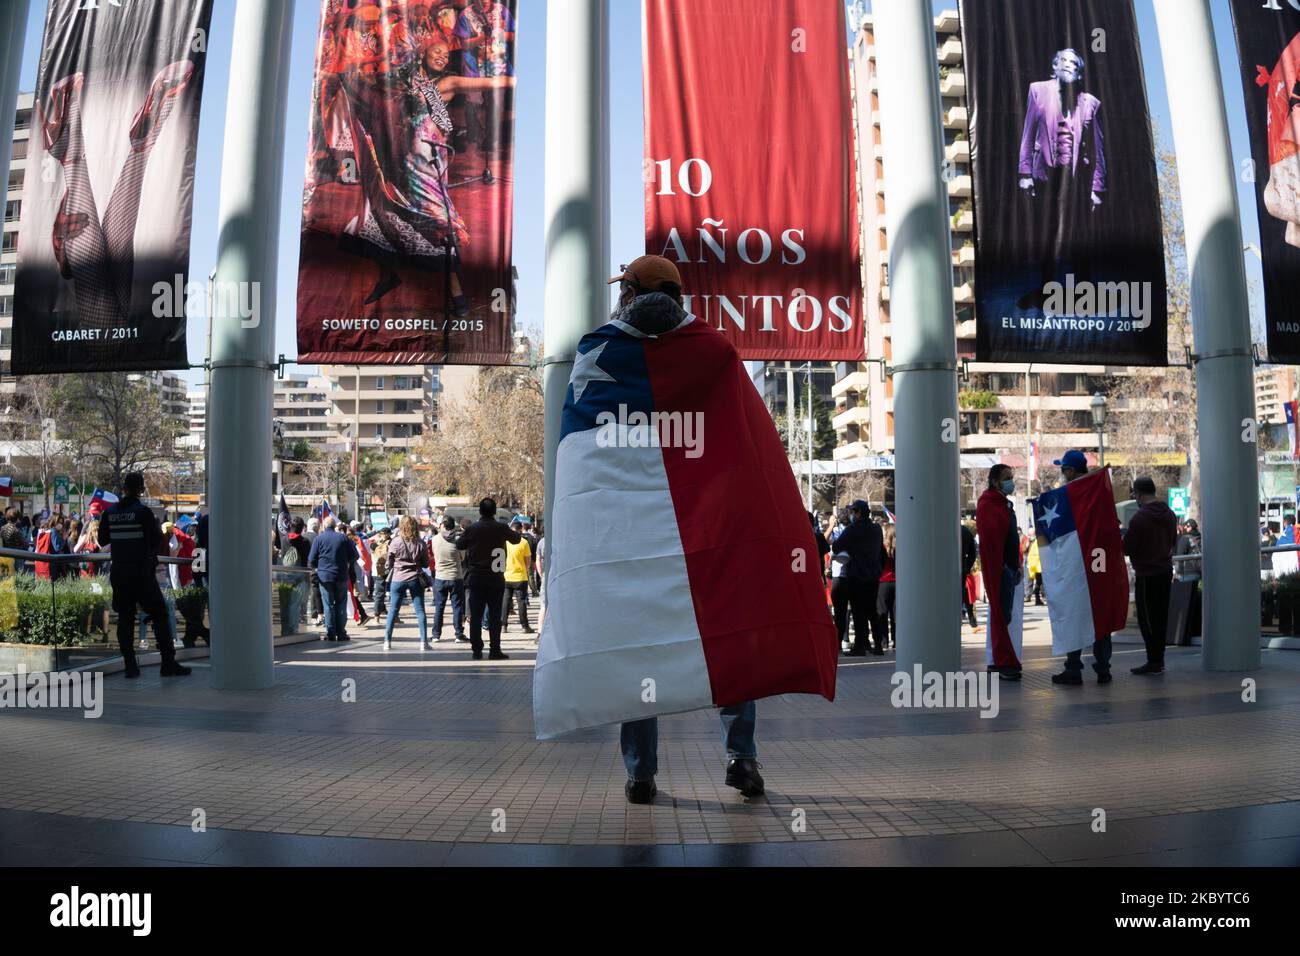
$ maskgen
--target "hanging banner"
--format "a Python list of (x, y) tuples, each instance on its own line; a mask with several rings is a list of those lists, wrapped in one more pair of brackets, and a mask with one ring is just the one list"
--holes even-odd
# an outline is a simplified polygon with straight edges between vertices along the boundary
[(404, 0), (323, 0), (303, 201), (297, 320), (299, 362), (356, 364), (504, 364), (510, 361), (513, 343), (514, 289), (512, 263), (514, 60), (517, 0), (479, 0), (442, 4)]
[(1034, 0), (960, 0), (964, 63), (969, 95), (976, 242), (975, 285), (978, 360), (1160, 366), (1167, 364), (1167, 300), (1159, 189), (1136, 21), (1130, 0), (1079, 0), (1069, 3)]
[[(750, 0), (644, 0), (645, 169), (647, 224), (646, 251), (672, 259), (682, 274), (688, 310), (729, 337), (743, 359), (860, 360), (865, 356), (859, 238), (844, 6), (839, 0), (768, 0), (758, 12)], [(744, 66), (725, 65), (726, 51), (744, 51)]]
[(188, 365), (185, 338), (188, 264), (195, 153), (212, 0), (136, 0), (122, 4), (51, 0), (48, 4), (22, 204), (14, 308), (12, 365), (14, 374), (179, 368)]
[(1232, 11), (1240, 61), (1253, 159), (1251, 172), (1256, 191), (1264, 281), (1268, 359), (1273, 363), (1300, 364), (1300, 3), (1295, 0), (1233, 0)]

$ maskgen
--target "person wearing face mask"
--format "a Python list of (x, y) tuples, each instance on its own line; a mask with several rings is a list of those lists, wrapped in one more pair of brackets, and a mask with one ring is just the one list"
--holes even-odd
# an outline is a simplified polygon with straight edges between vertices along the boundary
[[(1093, 641), (1093, 666), (1099, 684), (1109, 684), (1112, 679), (1110, 664), (1112, 652), (1112, 638), (1108, 635), (1104, 639)], [(1061, 468), (1063, 484), (1088, 475), (1087, 457), (1079, 450), (1070, 450), (1060, 459), (1053, 462)], [(1082, 650), (1075, 650), (1067, 654), (1064, 670), (1052, 677), (1052, 683), (1060, 685), (1082, 685)]]
[(988, 619), (988, 643), (991, 659), (988, 669), (1006, 680), (1020, 680), (1022, 668), (1011, 632), (1014, 613), (1017, 609), (1016, 590), (1021, 581), (1020, 538), (1016, 514), (1009, 497), (1015, 492), (1014, 471), (1009, 465), (997, 464), (990, 469), (987, 488), (978, 501), (976, 516), (977, 533), (982, 577), (989, 606)]

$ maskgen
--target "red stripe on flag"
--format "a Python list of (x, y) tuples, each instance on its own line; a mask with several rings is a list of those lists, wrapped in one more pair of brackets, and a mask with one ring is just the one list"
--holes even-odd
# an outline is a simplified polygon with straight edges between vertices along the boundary
[[(645, 351), (656, 412), (702, 413), (701, 454), (692, 458), (681, 442), (662, 451), (686, 562), (688, 577), (715, 704), (723, 706), (784, 693), (816, 693), (833, 700), (839, 647), (823, 593), (818, 549), (790, 466), (769, 414), (731, 344), (721, 335), (698, 320), (680, 330), (646, 342)], [(803, 571), (792, 568), (802, 552)]]
[[(1128, 610), (1128, 578), (1110, 474), (1108, 469), (1102, 469), (1073, 481), (1066, 486), (1082, 552), (1094, 623), (1095, 639), (1101, 639), (1126, 627)], [(1095, 570), (1104, 555), (1104, 571)]]

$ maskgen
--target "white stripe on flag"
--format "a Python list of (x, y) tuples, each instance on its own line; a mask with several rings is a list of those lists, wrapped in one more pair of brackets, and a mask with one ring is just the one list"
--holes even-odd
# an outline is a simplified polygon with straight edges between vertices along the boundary
[[(688, 580), (684, 555), (660, 448), (597, 447), (595, 429), (566, 435), (557, 453), (556, 494), (547, 553), (550, 565), (545, 623), (539, 644), (534, 677), (534, 716), (537, 739), (546, 739), (577, 729), (712, 706), (712, 694)], [(653, 701), (646, 701), (648, 679), (653, 681)]]
[(1046, 547), (1039, 546), (1045, 594), (1051, 623), (1053, 654), (1061, 654), (1090, 647), (1094, 642), (1095, 630), (1090, 597), (1082, 551), (1077, 532), (1072, 532), (1056, 539)]

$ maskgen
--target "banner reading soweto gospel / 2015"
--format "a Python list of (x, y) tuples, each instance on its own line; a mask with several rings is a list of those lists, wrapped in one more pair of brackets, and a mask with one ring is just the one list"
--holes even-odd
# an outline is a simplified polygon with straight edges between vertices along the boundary
[(860, 255), (844, 3), (832, 0), (644, 0), (645, 92), (646, 251), (672, 259), (681, 273), (688, 309), (730, 339), (744, 359), (857, 360), (865, 356)]
[(15, 293), (12, 367), (15, 374), (174, 368), (187, 364), (184, 303), (189, 254), (195, 149), (212, 0), (137, 0), (121, 4), (49, 0), (23, 196)]
[(356, 364), (502, 364), (510, 361), (514, 304), (511, 259), (513, 184), (513, 103), (516, 0), (323, 0), (303, 204), (297, 322), (299, 361)]
[(1234, 0), (1232, 7), (1251, 140), (1265, 290), (1268, 360), (1280, 363), (1300, 363), (1300, 0)]
[(1159, 191), (1136, 22), (1130, 0), (961, 0), (960, 13), (970, 114), (976, 246), (975, 269), (977, 356), (979, 360), (1142, 365), (1167, 365), (1167, 302)]

